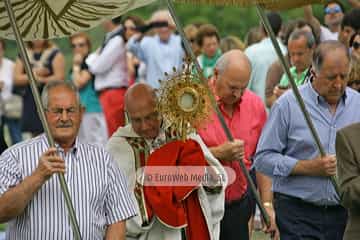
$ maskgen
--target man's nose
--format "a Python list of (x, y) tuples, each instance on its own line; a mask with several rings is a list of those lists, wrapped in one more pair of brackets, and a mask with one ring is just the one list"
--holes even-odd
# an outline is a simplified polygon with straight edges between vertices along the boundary
[(63, 109), (61, 113), (61, 118), (62, 120), (67, 119), (69, 119), (69, 115), (66, 109)]
[(242, 91), (240, 90), (235, 90), (237, 91), (233, 91), (233, 93), (234, 97), (239, 98), (241, 97), (242, 93)]
[(144, 119), (142, 119), (141, 124), (141, 129), (146, 130), (150, 127), (149, 126), (148, 122)]
[(337, 90), (338, 88), (338, 90), (342, 88), (344, 83), (344, 79), (341, 79), (343, 78), (339, 75), (338, 75), (335, 80), (334, 83), (333, 87), (334, 86)]

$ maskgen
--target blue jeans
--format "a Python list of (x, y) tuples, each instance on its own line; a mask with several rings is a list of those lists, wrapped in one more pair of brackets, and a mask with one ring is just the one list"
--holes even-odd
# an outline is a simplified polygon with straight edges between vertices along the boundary
[(11, 139), (12, 144), (15, 144), (21, 141), (22, 141), (22, 135), (20, 123), (20, 120), (16, 119), (13, 119), (4, 117), (3, 120), (5, 125), (6, 124), (8, 127)]
[(347, 220), (347, 212), (341, 205), (326, 207), (318, 206), (305, 202), (300, 199), (281, 194), (275, 193), (275, 200), (274, 204), (276, 216), (276, 222), (280, 232), (280, 236), (281, 240), (342, 240)]

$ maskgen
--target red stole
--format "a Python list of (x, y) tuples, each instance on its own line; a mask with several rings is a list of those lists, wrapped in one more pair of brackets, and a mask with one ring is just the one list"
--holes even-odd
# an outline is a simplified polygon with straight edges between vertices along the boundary
[[(146, 186), (146, 183), (144, 189), (148, 214), (149, 216), (156, 215), (163, 224), (175, 228), (181, 228), (186, 226), (186, 234), (187, 240), (209, 240), (210, 236), (206, 221), (199, 202), (197, 190), (198, 186)], [(188, 140), (186, 141), (173, 141), (164, 145), (152, 153), (149, 157), (146, 163), (147, 167), (156, 166), (208, 166), (207, 162), (200, 146), (195, 140)]]

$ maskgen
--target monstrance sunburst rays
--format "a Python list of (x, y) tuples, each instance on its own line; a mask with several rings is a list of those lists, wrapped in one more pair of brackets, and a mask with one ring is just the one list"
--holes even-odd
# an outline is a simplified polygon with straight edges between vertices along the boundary
[(182, 70), (177, 70), (174, 68), (172, 74), (165, 73), (167, 79), (160, 82), (160, 87), (158, 91), (158, 103), (157, 108), (171, 128), (170, 131), (177, 133), (181, 139), (185, 140), (189, 134), (195, 132), (197, 128), (198, 128), (208, 121), (208, 117), (211, 111), (211, 104), (205, 86), (201, 84), (197, 75), (191, 71), (190, 59), (186, 59)]

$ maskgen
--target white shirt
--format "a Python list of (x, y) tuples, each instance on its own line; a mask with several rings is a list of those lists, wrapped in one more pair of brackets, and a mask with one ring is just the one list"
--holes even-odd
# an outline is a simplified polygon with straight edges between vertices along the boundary
[(10, 60), (6, 58), (3, 58), (0, 67), (0, 81), (3, 82), (4, 82), (4, 86), (1, 92), (1, 99), (7, 99), (11, 97), (12, 93), (13, 79), (14, 65), (13, 61)]
[[(265, 88), (266, 78), (268, 70), (271, 65), (278, 57), (274, 47), (270, 39), (271, 38), (265, 38), (260, 42), (250, 46), (245, 51), (245, 53), (249, 59), (251, 64), (252, 69), (251, 76), (248, 86), (249, 89), (262, 98), (263, 102), (265, 102)], [(282, 44), (280, 40), (278, 40), (279, 45), (284, 56), (287, 51), (286, 47)]]
[(329, 28), (322, 26), (320, 26), (321, 32), (320, 36), (320, 40), (321, 42), (329, 40), (336, 40), (337, 42), (338, 38), (339, 33), (337, 32), (331, 32)]
[[(88, 65), (90, 72), (95, 75), (95, 90), (98, 91), (104, 90), (107, 88), (113, 88), (128, 87), (128, 77), (127, 64), (126, 49), (123, 40), (121, 36), (116, 36), (111, 38), (101, 52), (97, 51), (89, 55), (86, 61)], [(107, 34), (107, 37), (113, 33), (119, 30), (120, 27)]]
[(178, 70), (182, 68), (183, 60), (184, 56), (184, 52), (181, 45), (181, 38), (177, 35), (171, 34), (167, 42), (161, 41), (158, 35), (152, 36), (146, 36), (139, 42), (135, 36), (130, 39), (127, 44), (127, 48), (137, 57), (146, 64), (146, 82), (154, 88), (159, 88), (160, 86), (159, 80), (166, 80), (165, 72), (172, 74), (174, 66)]

